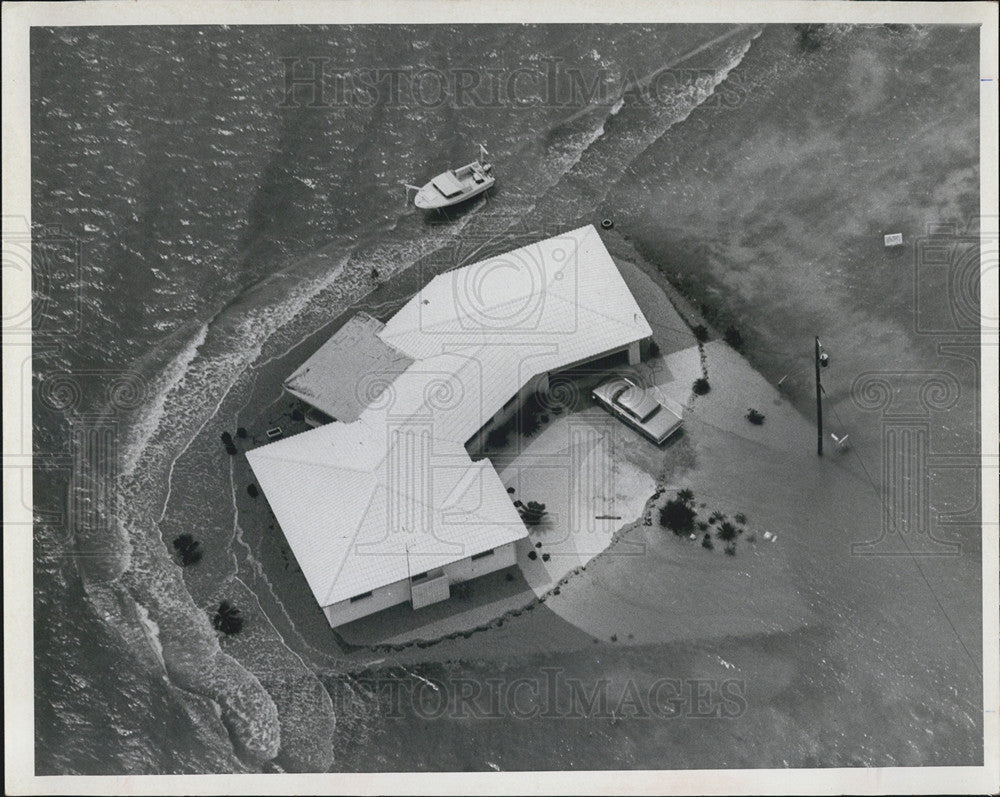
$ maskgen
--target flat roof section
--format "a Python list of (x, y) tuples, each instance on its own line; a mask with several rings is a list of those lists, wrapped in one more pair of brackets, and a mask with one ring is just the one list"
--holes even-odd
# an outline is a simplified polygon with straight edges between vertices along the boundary
[(369, 405), (402, 373), (413, 363), (412, 359), (385, 342), (377, 335), (385, 326), (369, 314), (360, 312), (348, 321), (284, 382), (285, 389), (293, 395), (337, 420), (349, 423), (357, 419), (365, 408)]

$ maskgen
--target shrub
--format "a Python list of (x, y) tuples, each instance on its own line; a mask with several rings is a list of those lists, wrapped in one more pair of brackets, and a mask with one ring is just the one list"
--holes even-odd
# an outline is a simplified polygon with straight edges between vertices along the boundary
[(699, 521), (697, 524), (699, 530), (704, 532), (709, 529), (709, 523), (705, 521)]
[(504, 447), (508, 441), (511, 429), (508, 424), (504, 424), (490, 431), (487, 435), (486, 445), (489, 450), (498, 450)]
[(709, 338), (709, 333), (707, 327), (703, 324), (698, 324), (692, 329), (698, 343), (703, 343), (707, 342)]
[(751, 424), (758, 425), (763, 425), (766, 416), (753, 408), (749, 408), (745, 417)]
[(648, 351), (648, 356), (651, 358), (655, 358), (660, 356), (661, 352), (660, 346), (658, 344), (655, 340), (651, 340), (649, 344)]
[(693, 530), (696, 514), (688, 502), (676, 498), (667, 501), (665, 505), (660, 509), (660, 522), (661, 526), (668, 528), (679, 536), (690, 534)]
[(692, 490), (688, 488), (682, 488), (676, 493), (676, 498), (684, 503), (688, 504), (692, 503), (694, 499), (694, 495)]
[(533, 526), (540, 524), (546, 513), (546, 508), (544, 504), (533, 501), (528, 501), (527, 504), (519, 508), (520, 513), (523, 521), (526, 525)]
[(185, 567), (191, 565), (195, 564), (202, 559), (203, 553), (200, 548), (200, 543), (193, 538), (191, 534), (183, 533), (173, 540), (173, 546), (178, 553), (181, 565)]
[(734, 520), (738, 523), (742, 525), (747, 525), (747, 518), (745, 514), (741, 512), (739, 512), (734, 515)]
[(710, 550), (714, 548), (714, 545), (712, 541), (710, 533), (706, 533), (703, 537), (701, 545), (705, 548)]
[(213, 618), (213, 627), (228, 636), (233, 635), (240, 632), (244, 624), (244, 619), (239, 609), (232, 605), (227, 601), (222, 601), (218, 609)]
[(726, 516), (722, 513), (717, 510), (710, 515), (709, 519), (709, 523), (713, 524), (719, 521), (725, 520)]
[(744, 342), (741, 334), (737, 328), (731, 325), (725, 331), (724, 336), (725, 342), (734, 349), (739, 350), (742, 348)]
[(696, 379), (693, 385), (693, 390), (696, 395), (705, 395), (711, 390), (708, 379), (704, 377)]
[(539, 430), (541, 426), (541, 419), (544, 409), (537, 394), (531, 394), (524, 402), (518, 411), (516, 415), (520, 432), (524, 437), (529, 437)]
[(737, 527), (729, 521), (724, 521), (720, 526), (717, 533), (717, 536), (724, 541), (732, 541), (737, 537), (738, 533)]
[(726, 555), (735, 556), (736, 551), (736, 547), (735, 543), (731, 543), (724, 548)]

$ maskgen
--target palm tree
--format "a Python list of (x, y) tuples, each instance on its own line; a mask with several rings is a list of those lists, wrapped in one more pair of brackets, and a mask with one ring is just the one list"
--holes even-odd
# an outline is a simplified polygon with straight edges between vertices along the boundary
[(546, 513), (546, 509), (544, 504), (533, 501), (528, 501), (526, 505), (519, 507), (520, 514), (525, 524), (533, 526), (538, 525), (542, 520)]
[(186, 566), (194, 564), (201, 560), (203, 554), (200, 548), (200, 543), (193, 538), (191, 534), (183, 533), (173, 540), (173, 546), (178, 553), (182, 566)]
[(226, 601), (222, 601), (216, 613), (213, 618), (213, 625), (217, 630), (221, 631), (227, 636), (239, 633), (243, 626), (244, 620), (240, 610)]

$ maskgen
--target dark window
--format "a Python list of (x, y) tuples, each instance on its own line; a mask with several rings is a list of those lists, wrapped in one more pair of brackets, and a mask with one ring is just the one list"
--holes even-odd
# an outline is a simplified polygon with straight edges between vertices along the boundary
[(493, 555), (495, 549), (490, 549), (471, 556), (471, 560), (473, 561), (487, 557)]
[(351, 597), (349, 602), (353, 603), (365, 599), (372, 597), (373, 593), (370, 591), (365, 593)]
[(424, 572), (415, 575), (411, 577), (411, 582), (416, 582), (427, 578), (429, 572)]

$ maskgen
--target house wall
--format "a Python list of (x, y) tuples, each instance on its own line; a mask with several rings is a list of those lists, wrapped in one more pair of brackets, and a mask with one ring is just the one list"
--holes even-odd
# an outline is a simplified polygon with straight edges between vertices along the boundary
[[(409, 578), (372, 590), (372, 596), (353, 603), (348, 599), (322, 608), (330, 625), (334, 628), (357, 619), (411, 600), (411, 592)], [(492, 555), (474, 560), (470, 557), (445, 565), (443, 569), (450, 584), (460, 583), (516, 564), (516, 555), (515, 542), (496, 547)]]
[(471, 556), (445, 566), (444, 570), (453, 584), (463, 582), (490, 572), (508, 567), (516, 563), (516, 554), (513, 542), (496, 548), (491, 556), (480, 558), (473, 561)]
[(323, 607), (324, 614), (333, 628), (390, 607), (410, 600), (409, 579), (403, 579), (396, 582), (376, 589), (372, 591), (372, 596), (352, 603), (349, 599)]

